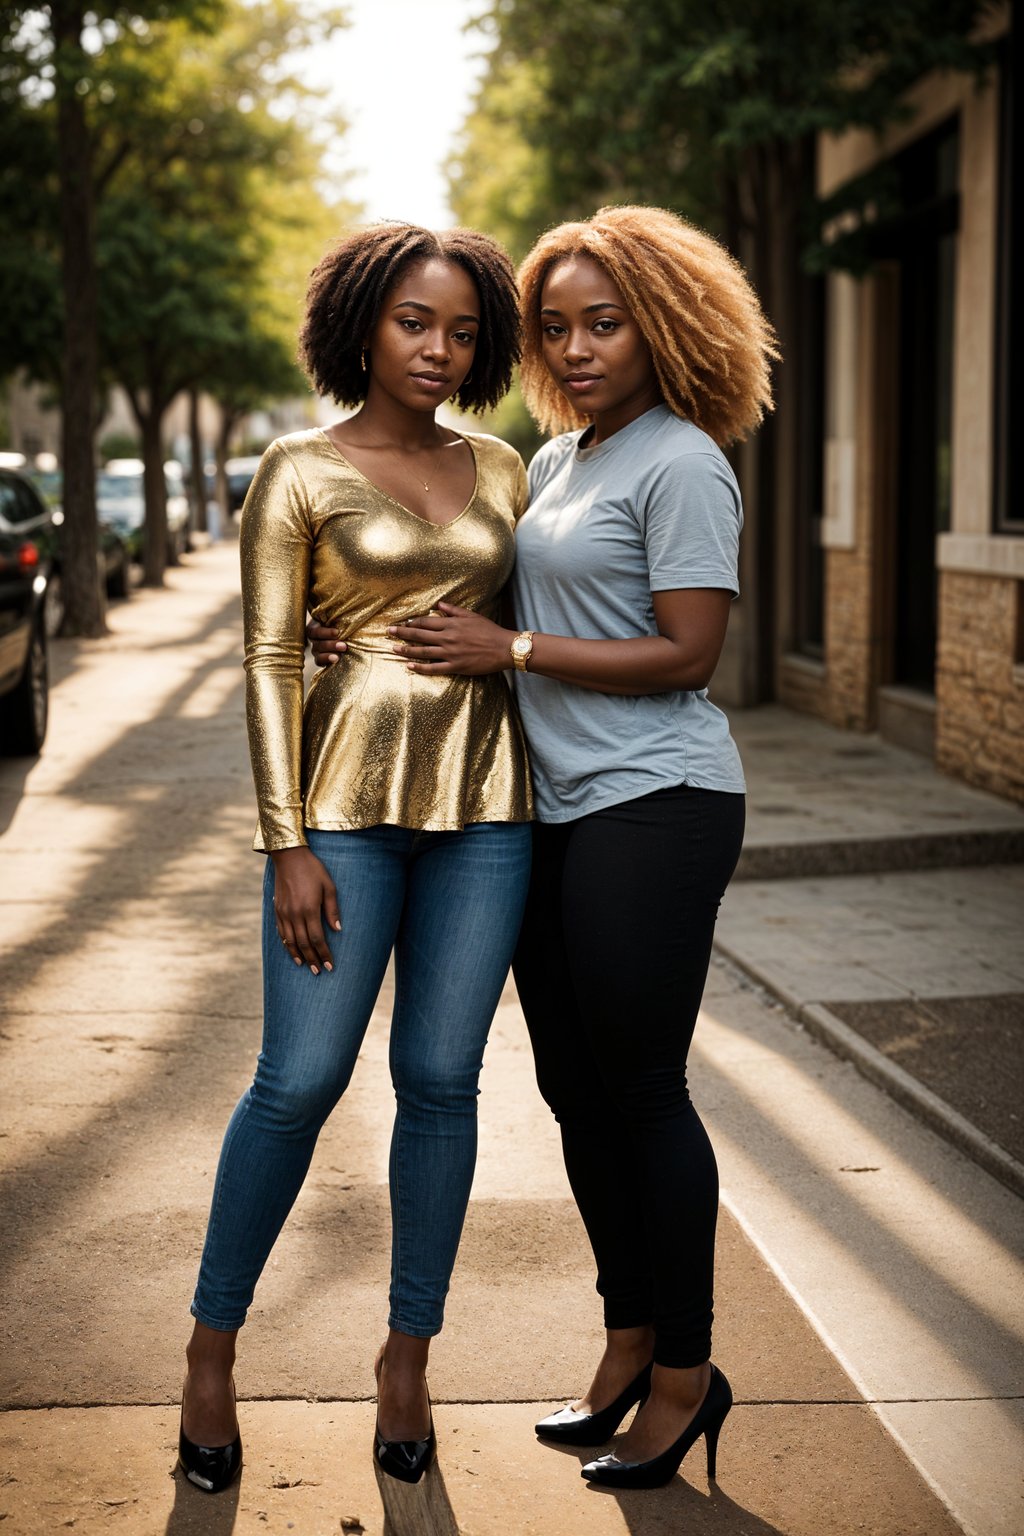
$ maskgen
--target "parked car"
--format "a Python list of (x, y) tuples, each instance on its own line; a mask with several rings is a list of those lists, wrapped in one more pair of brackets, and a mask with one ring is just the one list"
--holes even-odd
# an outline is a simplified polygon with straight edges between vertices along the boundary
[[(52, 556), (53, 568), (48, 595), (47, 631), (51, 639), (59, 632), (64, 616), (63, 573), (63, 476), (59, 470), (45, 471), (28, 469), (24, 472), (51, 513), (52, 531), (45, 538), (46, 545)], [(131, 556), (122, 534), (100, 517), (98, 529), (98, 556), (101, 576), (109, 598), (121, 599), (129, 597)]]
[(0, 468), (0, 750), (9, 755), (36, 755), (41, 749), (46, 733), (48, 713), (48, 665), (46, 615), (46, 602), (51, 570), (49, 558), (29, 529), (39, 518), (40, 503), (36, 493), (22, 476)]
[[(135, 459), (111, 460), (99, 475), (97, 485), (97, 507), (101, 520), (113, 527), (125, 542), (132, 558), (137, 561), (142, 560), (145, 526), (145, 505), (142, 461)], [(167, 503), (167, 564), (176, 565), (189, 547), (189, 508), (181, 467), (171, 460), (164, 466)]]
[(251, 482), (260, 463), (260, 455), (231, 458), (227, 459), (225, 467), (228, 487), (229, 511), (232, 513), (242, 507)]

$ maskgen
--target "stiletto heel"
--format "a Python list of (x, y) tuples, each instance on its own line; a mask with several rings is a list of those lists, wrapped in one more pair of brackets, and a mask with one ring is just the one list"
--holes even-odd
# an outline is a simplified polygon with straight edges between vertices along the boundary
[(595, 1413), (585, 1414), (568, 1407), (562, 1409), (535, 1424), (536, 1436), (561, 1444), (588, 1446), (600, 1445), (612, 1437), (630, 1408), (645, 1401), (650, 1391), (652, 1364), (649, 1363), (609, 1406)]
[(645, 1462), (623, 1462), (613, 1455), (602, 1457), (584, 1466), (581, 1475), (589, 1481), (614, 1488), (651, 1488), (661, 1486), (674, 1477), (689, 1449), (703, 1435), (706, 1441), (709, 1479), (715, 1476), (718, 1440), (722, 1425), (732, 1406), (733, 1398), (728, 1380), (720, 1370), (712, 1363), (710, 1382), (703, 1401), (685, 1431), (665, 1452)]
[(418, 1482), (436, 1454), (436, 1438), (428, 1392), (428, 1409), (430, 1413), (429, 1435), (424, 1439), (415, 1441), (387, 1441), (380, 1435), (379, 1428), (375, 1426), (374, 1443), (374, 1455), (377, 1465), (390, 1476), (404, 1482), (414, 1484)]
[(705, 1430), (705, 1435), (707, 1462), (707, 1475), (709, 1480), (716, 1480), (716, 1472), (717, 1446), (721, 1426), (721, 1422)]

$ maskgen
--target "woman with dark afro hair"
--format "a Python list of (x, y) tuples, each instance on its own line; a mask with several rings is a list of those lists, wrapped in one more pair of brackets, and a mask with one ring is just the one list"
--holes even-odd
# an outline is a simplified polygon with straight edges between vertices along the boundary
[[(430, 1337), (438, 1333), (475, 1165), (477, 1084), (485, 1041), (516, 943), (529, 878), (531, 800), (524, 744), (514, 702), (502, 676), (425, 678), (396, 655), (389, 628), (446, 600), (491, 620), (513, 567), (515, 522), (527, 503), (525, 470), (516, 452), (493, 437), (441, 428), (434, 411), (448, 399), (474, 411), (497, 404), (520, 356), (517, 293), (509, 260), (493, 240), (464, 229), (437, 234), (406, 224), (380, 224), (342, 239), (313, 272), (300, 346), (317, 390), (357, 412), (328, 429), (296, 432), (275, 441), (264, 455), (242, 511), (241, 548), (248, 729), (259, 816), (255, 847), (266, 853), (263, 928), (264, 1034), (254, 1079), (235, 1109), (224, 1140), (196, 1291), (180, 1432), (180, 1459), (191, 1482), (211, 1493), (228, 1486), (242, 1463), (232, 1381), (236, 1339), (265, 1263), (306, 1175), (320, 1129), (346, 1089), (392, 950), (397, 971), (389, 1057), (397, 1103), (390, 1162), (393, 1243), (388, 1340), (377, 1357), (378, 1414), (373, 1454), (384, 1473), (416, 1482), (434, 1454), (434, 1436), (425, 1376)], [(303, 698), (304, 625), (307, 611), (342, 637), (346, 665), (319, 673)]]

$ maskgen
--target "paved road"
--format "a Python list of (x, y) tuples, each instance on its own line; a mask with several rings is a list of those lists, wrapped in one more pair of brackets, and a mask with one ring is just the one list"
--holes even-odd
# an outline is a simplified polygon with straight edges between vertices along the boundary
[[(238, 1379), (249, 1462), (238, 1490), (212, 1502), (171, 1476), (187, 1310), (222, 1126), (250, 1071), (259, 1036), (258, 912), (261, 859), (248, 851), (254, 813), (244, 743), (235, 547), (226, 545), (195, 555), (160, 594), (139, 594), (113, 612), (109, 640), (57, 645), (51, 738), (39, 763), (0, 765), (0, 1048), (3, 1054), (3, 1360), (0, 1378), (0, 1519), (5, 1533), (215, 1533), (382, 1531), (370, 1460), (373, 1349), (384, 1328), (388, 1248), (386, 1157), (392, 1103), (386, 1068), (388, 990), (384, 991), (350, 1092), (322, 1138), (307, 1185), (270, 1265), (244, 1336)], [(695, 1061), (695, 1088), (719, 1148), (724, 1188), (716, 1354), (732, 1379), (738, 1403), (721, 1446), (718, 1488), (708, 1488), (698, 1456), (667, 1490), (614, 1498), (586, 1489), (575, 1456), (539, 1447), (529, 1428), (539, 1411), (578, 1392), (599, 1344), (600, 1320), (585, 1241), (563, 1177), (554, 1129), (535, 1091), (524, 1027), (511, 987), (501, 1003), (484, 1072), (480, 1165), (448, 1316), (430, 1371), (446, 1481), (461, 1528), (474, 1536), (694, 1532), (701, 1536), (945, 1536), (963, 1527), (991, 1536), (1019, 1529), (1009, 1481), (1022, 1392), (1014, 1304), (1019, 1202), (820, 1046), (744, 976), (719, 962), (712, 973)]]

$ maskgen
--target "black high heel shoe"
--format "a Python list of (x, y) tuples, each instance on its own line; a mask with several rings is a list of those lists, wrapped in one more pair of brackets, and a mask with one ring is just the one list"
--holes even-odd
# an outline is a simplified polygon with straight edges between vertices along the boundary
[(717, 1443), (723, 1423), (732, 1406), (733, 1399), (729, 1382), (722, 1372), (712, 1364), (710, 1382), (703, 1401), (685, 1431), (665, 1452), (645, 1462), (623, 1462), (613, 1455), (602, 1457), (583, 1466), (581, 1476), (594, 1483), (615, 1488), (647, 1489), (662, 1486), (673, 1478), (689, 1449), (703, 1435), (706, 1441), (708, 1478), (714, 1480), (716, 1473)]
[(592, 1446), (602, 1444), (612, 1437), (630, 1408), (646, 1399), (650, 1391), (652, 1364), (649, 1363), (612, 1403), (602, 1410), (588, 1414), (566, 1407), (543, 1419), (534, 1426), (538, 1437), (557, 1443), (569, 1445)]
[(225, 1490), (240, 1474), (242, 1463), (242, 1446), (239, 1432), (228, 1446), (206, 1447), (195, 1444), (185, 1436), (183, 1428), (179, 1427), (178, 1459), (188, 1481), (207, 1493), (214, 1494)]
[(418, 1482), (436, 1454), (436, 1438), (428, 1394), (428, 1410), (430, 1414), (430, 1425), (428, 1437), (422, 1440), (394, 1441), (385, 1440), (376, 1425), (374, 1436), (374, 1457), (377, 1464), (387, 1475), (412, 1485)]

